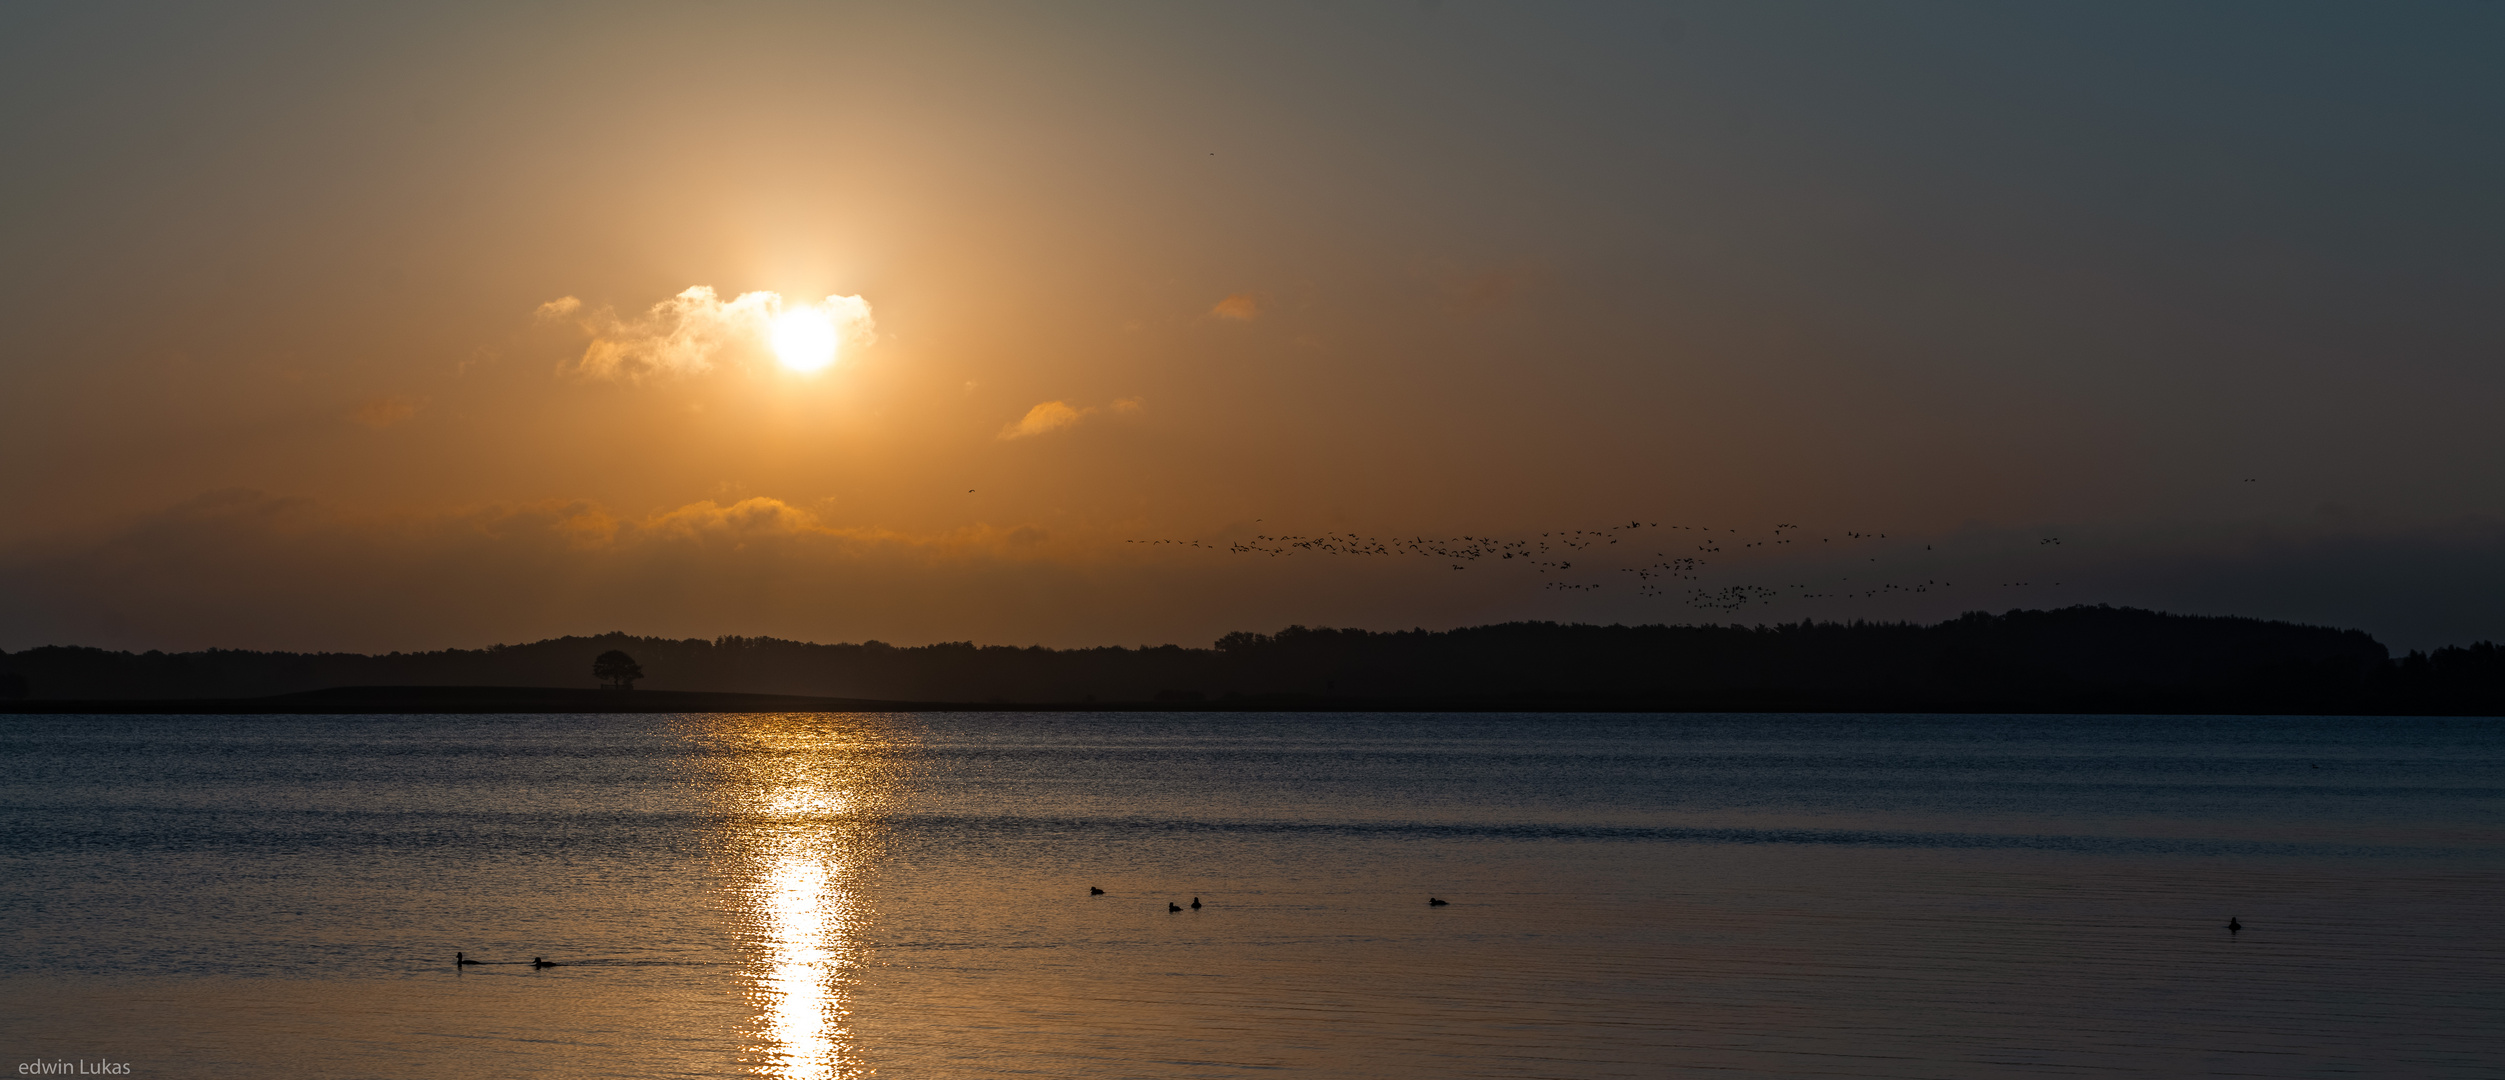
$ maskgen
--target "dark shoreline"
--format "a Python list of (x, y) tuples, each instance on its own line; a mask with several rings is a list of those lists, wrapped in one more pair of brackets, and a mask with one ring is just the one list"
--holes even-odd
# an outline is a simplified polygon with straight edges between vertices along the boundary
[(553, 714), (942, 712), (1783, 713), (2134, 715), (2494, 716), (2498, 711), (2448, 703), (2395, 707), (2393, 703), (2362, 700), (2300, 700), (2175, 693), (2139, 695), (2098, 694), (1989, 697), (1944, 700), (1916, 695), (1835, 697), (1774, 693), (1726, 693), (1634, 698), (1560, 695), (1436, 699), (1282, 695), (1230, 697), (1214, 700), (1015, 702), (903, 701), (724, 692), (652, 690), (623, 691), (556, 687), (380, 686), (347, 687), (247, 698), (35, 699), (0, 701), (0, 715), (224, 715)]
[[(808, 643), (765, 638), (663, 639), (616, 634), (420, 653), (130, 652), (52, 645), (0, 656), (0, 713), (504, 713), (1074, 711), (2161, 714), (2165, 715), (2505, 715), (2505, 650), (2488, 641), (2398, 657), (2363, 631), (2097, 606), (1961, 616), (1938, 624), (1800, 623), (1758, 627), (1509, 623), (1442, 631), (1374, 631), (1290, 626), (1274, 634), (1229, 633), (1207, 648), (1164, 646), (1069, 648)], [(699, 690), (595, 690), (612, 678)], [(596, 673), (604, 657), (636, 674)]]

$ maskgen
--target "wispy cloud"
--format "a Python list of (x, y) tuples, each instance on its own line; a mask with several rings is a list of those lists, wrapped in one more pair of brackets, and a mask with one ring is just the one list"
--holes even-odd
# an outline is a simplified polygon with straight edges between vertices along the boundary
[(1251, 293), (1238, 293), (1225, 298), (1213, 306), (1208, 313), (1211, 317), (1240, 321), (1249, 321), (1257, 318), (1262, 310), (1259, 298)]
[(363, 401), (349, 414), (351, 419), (366, 427), (377, 430), (395, 425), (411, 418), (424, 404), (423, 399), (397, 394), (374, 397)]
[(1059, 400), (1040, 403), (1030, 409), (1023, 418), (1004, 427), (997, 437), (1006, 440), (1042, 435), (1073, 427), (1102, 411), (1120, 415), (1136, 415), (1144, 409), (1144, 400), (1135, 396), (1117, 399), (1101, 409), (1095, 406), (1075, 407)]
[(711, 286), (693, 286), (635, 316), (625, 318), (609, 307), (591, 308), (569, 295), (538, 306), (537, 319), (575, 322), (591, 340), (580, 358), (568, 367), (582, 376), (632, 381), (687, 376), (709, 371), (725, 351), (739, 346), (756, 347), (767, 339), (774, 320), (790, 311), (815, 310), (837, 330), (842, 351), (864, 348), (877, 340), (872, 308), (862, 297), (831, 295), (813, 304), (787, 305), (784, 297), (772, 291), (747, 292), (725, 301)]

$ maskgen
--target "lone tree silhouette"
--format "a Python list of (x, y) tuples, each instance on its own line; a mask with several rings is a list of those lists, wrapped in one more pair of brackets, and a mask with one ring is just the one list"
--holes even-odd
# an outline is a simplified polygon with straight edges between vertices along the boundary
[(592, 672), (608, 689), (633, 690), (633, 682), (645, 676), (638, 664), (629, 654), (619, 650), (611, 650), (600, 655), (593, 661)]

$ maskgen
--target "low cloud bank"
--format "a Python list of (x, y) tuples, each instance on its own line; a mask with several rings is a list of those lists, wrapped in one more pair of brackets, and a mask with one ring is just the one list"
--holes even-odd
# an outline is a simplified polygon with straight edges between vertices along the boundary
[[(2505, 523), (2471, 519), (2438, 528), (2333, 535), (2259, 529), (2052, 539), (2024, 533), (1881, 539), (1872, 547), (1784, 556), (1725, 543), (1696, 573), (1643, 596), (1638, 575), (1594, 562), (1591, 591), (1553, 588), (1561, 574), (1523, 561), (1361, 557), (1293, 549), (1281, 556), (1233, 552), (1231, 539), (1133, 544), (1077, 525), (1015, 522), (917, 534), (841, 523), (827, 509), (770, 498), (694, 502), (644, 513), (567, 500), (422, 513), (371, 513), (301, 498), (235, 490), (202, 497), (112, 530), (0, 550), (0, 650), (54, 644), (142, 650), (210, 648), (393, 651), (624, 630), (680, 636), (767, 635), (801, 640), (976, 641), (1001, 644), (1203, 643), (1228, 630), (1295, 623), (1379, 628), (1446, 627), (1528, 619), (1609, 623), (1777, 623), (1804, 619), (1937, 621), (1967, 612), (2109, 604), (2200, 615), (2236, 615), (2365, 630), (2397, 652), (2505, 638)], [(1785, 586), (1786, 597), (1762, 602), (1750, 585)], [(1732, 607), (1697, 607), (1696, 594), (1733, 597)]]
[(915, 534), (831, 524), (810, 510), (771, 498), (693, 503), (646, 515), (624, 515), (586, 501), (559, 501), (431, 514), (364, 514), (308, 499), (232, 490), (204, 496), (103, 537), (20, 547), (0, 557), (0, 586), (14, 599), (0, 615), (0, 647), (85, 643), (135, 649), (225, 647), (379, 650), (629, 625), (725, 632), (820, 633), (835, 630), (894, 635), (900, 622), (937, 638), (985, 605), (1033, 616), (1089, 589), (1080, 571), (1051, 564), (1057, 548), (1046, 530), (1026, 524)]

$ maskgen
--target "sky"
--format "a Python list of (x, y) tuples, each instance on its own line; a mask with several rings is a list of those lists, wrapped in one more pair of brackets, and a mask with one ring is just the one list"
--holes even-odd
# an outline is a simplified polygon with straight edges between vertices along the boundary
[(2489, 4), (2133, 4), (142, 5), (27, 3), (0, 8), (0, 442), (13, 495), (0, 529), (0, 645), (406, 651), (597, 633), (1070, 646), (1185, 643), (1291, 624), (1431, 629), (1518, 619), (1645, 623), (1906, 619), (2094, 602), (2361, 627), (2399, 650), (2505, 636), (2505, 112), (2505, 7)]

